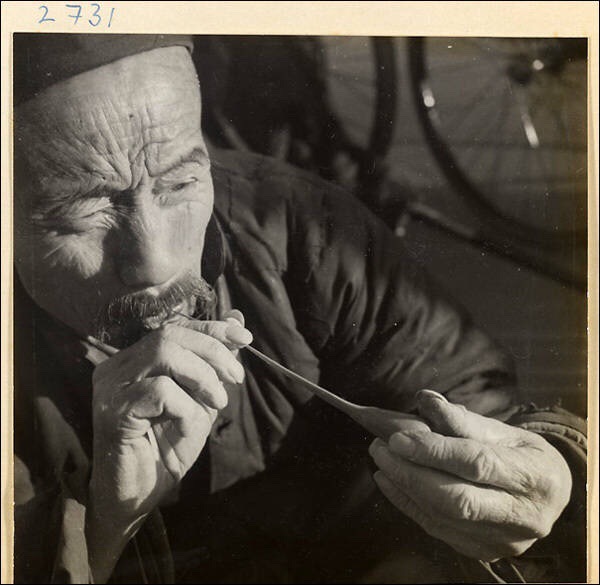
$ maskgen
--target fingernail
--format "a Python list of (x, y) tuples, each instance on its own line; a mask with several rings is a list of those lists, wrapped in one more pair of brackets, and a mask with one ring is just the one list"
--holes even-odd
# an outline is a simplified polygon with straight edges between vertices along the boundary
[(397, 454), (409, 457), (415, 452), (420, 437), (428, 433), (426, 431), (412, 431), (408, 432), (399, 432), (395, 433), (390, 437), (389, 442), (390, 450)]
[(421, 400), (428, 397), (443, 401), (443, 402), (448, 403), (448, 401), (445, 396), (444, 396), (436, 391), (428, 389), (422, 389), (418, 394), (418, 399)]
[(239, 323), (239, 325), (243, 327), (245, 324), (245, 320), (243, 315), (242, 312), (236, 309), (231, 309), (233, 310), (226, 311), (223, 315), (223, 319), (227, 320), (229, 319), (233, 319)]
[(369, 447), (369, 453), (371, 457), (375, 457), (376, 453), (377, 453), (382, 449), (385, 447), (385, 443), (379, 439), (374, 440)]
[(238, 325), (231, 324), (225, 329), (225, 334), (229, 342), (238, 345), (247, 345), (253, 342), (253, 337), (251, 333), (246, 329)]
[(402, 432), (398, 432), (393, 434), (390, 438), (390, 446), (394, 451), (411, 452), (414, 450), (415, 444), (414, 438)]

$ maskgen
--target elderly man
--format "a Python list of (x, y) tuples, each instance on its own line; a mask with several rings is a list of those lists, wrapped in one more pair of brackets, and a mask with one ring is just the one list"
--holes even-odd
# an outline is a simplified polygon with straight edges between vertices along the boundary
[[(265, 158), (230, 153), (209, 154), (200, 129), (201, 101), (188, 38), (155, 36), (15, 35), (15, 170), (16, 364), (15, 419), (16, 582), (299, 582), (512, 580), (525, 571), (533, 578), (583, 579), (585, 441), (581, 421), (559, 409), (541, 411), (516, 404), (512, 372), (503, 354), (448, 300), (438, 293), (406, 256), (399, 241), (355, 201), (331, 185)], [(306, 377), (353, 401), (420, 415), (423, 423), (377, 440), (243, 349), (249, 343)]]

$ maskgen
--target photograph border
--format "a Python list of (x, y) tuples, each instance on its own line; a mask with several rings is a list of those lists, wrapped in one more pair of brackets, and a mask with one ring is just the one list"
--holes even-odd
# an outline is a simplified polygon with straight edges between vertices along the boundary
[[(558, 36), (580, 36), (589, 38), (588, 197), (588, 440), (588, 582), (598, 582), (598, 301), (598, 2), (241, 2), (1, 2), (2, 81), (1, 111), (2, 115), (2, 191), (1, 248), (2, 252), (1, 301), (2, 403), (1, 416), (2, 458), (2, 583), (12, 582), (12, 544), (13, 534), (12, 497), (12, 358), (12, 287), (13, 281), (12, 258), (12, 34), (16, 32), (55, 32), (229, 34), (284, 34), (387, 36), (481, 36), (485, 37)], [(105, 22), (94, 25), (90, 18), (77, 22), (64, 11), (67, 4), (100, 5), (107, 15), (114, 8), (109, 29)], [(42, 4), (56, 17), (54, 21), (40, 22)]]

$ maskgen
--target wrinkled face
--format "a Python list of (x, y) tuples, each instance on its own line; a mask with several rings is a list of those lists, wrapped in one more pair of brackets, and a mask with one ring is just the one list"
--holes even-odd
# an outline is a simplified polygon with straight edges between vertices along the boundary
[(207, 224), (212, 213), (213, 193), (207, 150), (200, 131), (200, 95), (194, 67), (185, 47), (167, 47), (132, 56), (58, 83), (15, 110), (15, 264), (25, 288), (38, 305), (82, 335), (97, 334), (98, 319), (115, 317), (109, 325), (114, 345), (125, 344), (119, 337), (130, 319), (138, 319), (137, 327), (153, 328), (174, 315), (170, 309), (190, 313), (201, 290), (196, 291)]

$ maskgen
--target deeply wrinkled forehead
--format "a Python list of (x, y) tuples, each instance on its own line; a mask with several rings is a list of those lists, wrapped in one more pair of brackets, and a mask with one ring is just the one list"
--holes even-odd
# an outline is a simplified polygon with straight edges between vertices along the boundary
[(88, 172), (112, 176), (127, 175), (127, 170), (140, 158), (151, 175), (160, 173), (163, 168), (173, 164), (195, 140), (200, 140), (200, 124), (201, 104), (197, 76), (188, 51), (182, 47), (165, 47), (134, 55), (76, 76), (51, 86), (32, 99), (16, 108), (15, 115), (16, 151), (24, 155), (32, 169), (46, 175), (66, 177)]

